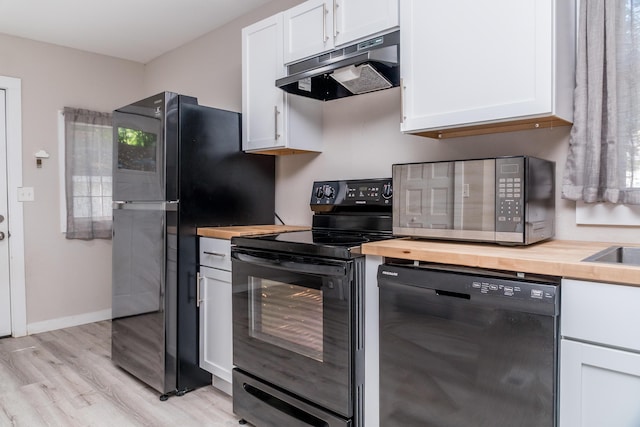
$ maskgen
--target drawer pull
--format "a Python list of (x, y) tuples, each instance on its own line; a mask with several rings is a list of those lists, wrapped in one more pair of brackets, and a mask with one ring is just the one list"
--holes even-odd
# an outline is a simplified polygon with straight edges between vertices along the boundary
[(227, 257), (225, 253), (213, 252), (207, 251), (203, 251), (204, 254), (213, 256), (223, 258)]
[(202, 302), (201, 295), (201, 283), (204, 278), (205, 277), (201, 276), (199, 272), (197, 272), (196, 285), (196, 307), (198, 307), (199, 308)]

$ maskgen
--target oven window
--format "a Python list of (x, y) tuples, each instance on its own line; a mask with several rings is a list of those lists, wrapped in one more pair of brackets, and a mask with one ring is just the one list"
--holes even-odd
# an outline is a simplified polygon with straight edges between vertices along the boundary
[(322, 290), (250, 276), (249, 281), (250, 298), (249, 313), (250, 336), (254, 338), (319, 361), (323, 362), (323, 299)]

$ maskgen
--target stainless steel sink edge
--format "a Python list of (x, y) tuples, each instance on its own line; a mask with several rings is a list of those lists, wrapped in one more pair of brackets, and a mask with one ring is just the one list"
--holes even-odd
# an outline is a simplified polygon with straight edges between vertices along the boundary
[(584, 262), (592, 262), (607, 263), (627, 265), (636, 265), (640, 266), (640, 247), (615, 246), (611, 246), (588, 257), (581, 260)]

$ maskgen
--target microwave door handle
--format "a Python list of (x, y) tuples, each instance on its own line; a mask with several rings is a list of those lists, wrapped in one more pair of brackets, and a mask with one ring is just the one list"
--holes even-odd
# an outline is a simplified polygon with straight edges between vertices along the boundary
[(296, 273), (300, 273), (313, 274), (325, 276), (342, 276), (346, 274), (346, 265), (342, 264), (328, 264), (306, 263), (284, 258), (265, 258), (238, 252), (233, 252), (231, 258), (241, 261), (270, 268), (285, 270)]

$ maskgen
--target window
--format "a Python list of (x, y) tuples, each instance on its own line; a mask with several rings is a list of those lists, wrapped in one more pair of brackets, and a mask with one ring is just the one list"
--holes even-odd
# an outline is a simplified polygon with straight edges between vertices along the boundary
[(62, 204), (65, 211), (62, 218), (64, 230), (68, 239), (81, 239), (88, 240), (98, 238), (111, 239), (112, 217), (111, 205), (112, 201), (112, 136), (111, 114), (65, 107), (61, 120), (61, 140), (64, 142), (62, 146), (64, 155), (59, 156), (65, 161), (61, 167), (64, 172), (63, 199)]
[[(578, 201), (577, 217), (578, 223), (610, 224), (614, 211), (625, 213), (616, 225), (638, 224), (638, 220), (634, 218), (640, 210), (640, 0), (625, 0), (610, 2), (598, 0), (580, 0), (578, 39), (578, 53), (576, 69), (576, 86), (574, 102), (574, 125), (571, 132), (570, 144), (562, 190), (564, 198)], [(602, 216), (610, 216), (604, 222)]]

